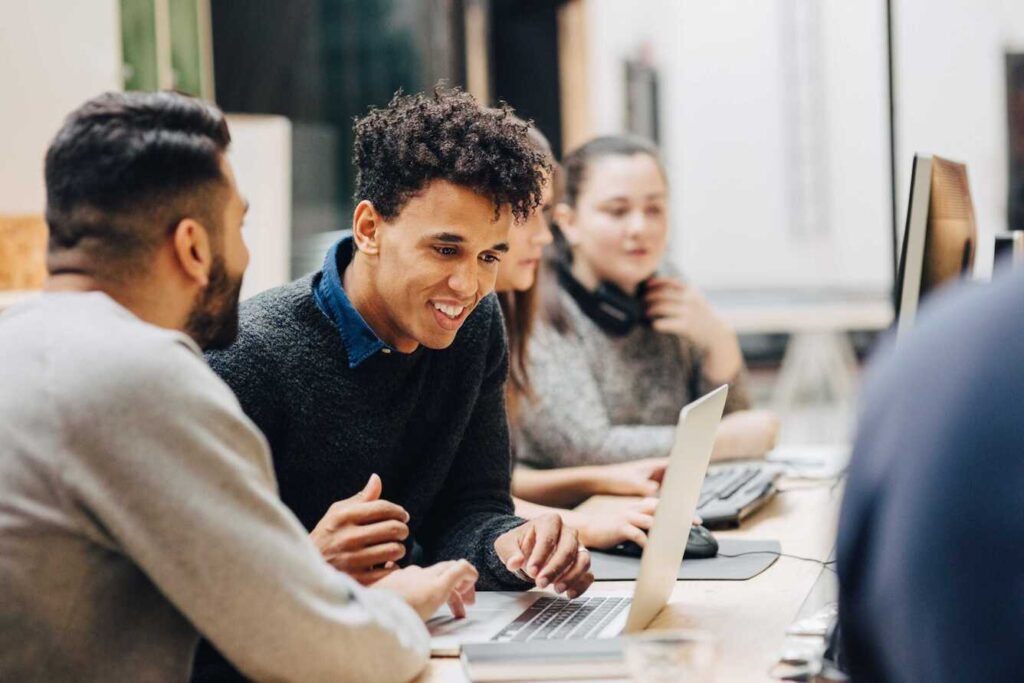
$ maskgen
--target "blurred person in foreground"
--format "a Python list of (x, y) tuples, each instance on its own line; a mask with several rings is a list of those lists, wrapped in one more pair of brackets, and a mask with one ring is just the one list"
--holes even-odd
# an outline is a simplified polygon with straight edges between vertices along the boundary
[(458, 611), (470, 599), (477, 571), (467, 562), (454, 562), (392, 573), (369, 590), (325, 562), (294, 515), (279, 501), (267, 443), (228, 388), (205, 364), (200, 349), (230, 345), (236, 335), (239, 288), (249, 255), (240, 235), (247, 204), (240, 196), (226, 152), (231, 137), (222, 114), (209, 104), (171, 93), (107, 94), (90, 100), (69, 115), (46, 156), (47, 220), (50, 228), (47, 292), (0, 315), (0, 608), (0, 681), (112, 680), (185, 681), (200, 632), (214, 642), (249, 678), (280, 681), (406, 681), (426, 664), (430, 643), (423, 620), (448, 599)]
[(949, 683), (963, 681), (1020, 681), (1024, 663), (1021, 639), (1024, 610), (1024, 412), (1020, 400), (1024, 393), (1024, 272), (1014, 272), (986, 286), (956, 289), (937, 296), (918, 318), (914, 329), (872, 363), (861, 397), (861, 413), (840, 516), (837, 557), (840, 586), (840, 630), (845, 663), (854, 681)]

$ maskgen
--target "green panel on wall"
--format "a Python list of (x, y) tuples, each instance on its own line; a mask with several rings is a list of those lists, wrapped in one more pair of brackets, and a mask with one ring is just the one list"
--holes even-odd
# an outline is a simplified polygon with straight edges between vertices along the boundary
[(176, 90), (196, 96), (202, 96), (202, 71), (201, 48), (199, 32), (199, 0), (168, 0), (172, 52), (171, 58), (173, 77), (173, 86)]
[(124, 89), (129, 90), (157, 90), (159, 85), (158, 72), (155, 8), (153, 0), (121, 0), (121, 14), (124, 73)]

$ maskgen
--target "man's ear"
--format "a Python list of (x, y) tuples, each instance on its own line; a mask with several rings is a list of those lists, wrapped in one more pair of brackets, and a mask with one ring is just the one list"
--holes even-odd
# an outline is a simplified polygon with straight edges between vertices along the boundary
[(383, 219), (369, 200), (363, 200), (358, 203), (353, 213), (352, 228), (355, 245), (358, 251), (370, 255), (378, 255), (380, 246), (380, 229), (383, 223)]
[(575, 218), (575, 211), (572, 207), (565, 203), (559, 203), (553, 208), (552, 219), (558, 227), (570, 245), (575, 247), (579, 242), (579, 236)]
[(213, 259), (212, 247), (207, 229), (199, 222), (190, 218), (183, 218), (174, 229), (172, 240), (174, 254), (179, 265), (186, 276), (200, 286), (204, 287), (208, 285)]

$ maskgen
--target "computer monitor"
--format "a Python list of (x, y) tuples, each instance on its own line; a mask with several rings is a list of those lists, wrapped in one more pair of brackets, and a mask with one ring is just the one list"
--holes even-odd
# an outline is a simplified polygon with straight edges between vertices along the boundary
[(897, 337), (902, 336), (912, 327), (920, 300), (942, 284), (972, 272), (977, 244), (976, 220), (969, 190), (966, 166), (936, 156), (916, 154), (912, 170), (911, 191), (899, 263), (895, 306), (898, 320)]

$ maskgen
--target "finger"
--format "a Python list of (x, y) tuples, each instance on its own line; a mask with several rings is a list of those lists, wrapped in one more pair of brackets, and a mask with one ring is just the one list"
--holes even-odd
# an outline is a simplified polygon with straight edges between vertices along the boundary
[[(569, 597), (575, 597), (582, 593), (590, 584), (593, 580), (590, 571), (590, 552), (583, 548), (577, 556), (573, 564), (555, 580), (555, 590), (559, 593), (575, 590), (575, 594)], [(587, 580), (588, 574), (590, 578)]]
[(636, 495), (647, 497), (652, 496), (657, 493), (660, 488), (660, 482), (648, 478), (632, 482), (632, 486)]
[(465, 579), (456, 585), (455, 591), (459, 593), (465, 605), (473, 605), (476, 601), (476, 591), (475, 587), (476, 583), (475, 579)]
[(393, 573), (399, 568), (393, 562), (390, 566), (379, 569), (357, 572), (354, 573), (350, 572), (348, 573), (362, 585), (367, 586), (371, 585)]
[(647, 534), (638, 526), (631, 524), (625, 524), (621, 530), (622, 540), (627, 541), (631, 541), (643, 548), (646, 546), (647, 540)]
[(689, 313), (684, 305), (678, 302), (668, 302), (663, 301), (650, 304), (646, 308), (646, 313), (649, 318), (670, 318), (679, 321), (688, 321)]
[(536, 532), (534, 526), (531, 524), (524, 529), (520, 529), (520, 534), (516, 541), (517, 545), (517, 552), (509, 557), (505, 567), (514, 572), (525, 568), (527, 559), (533, 551), (536, 539)]
[(687, 285), (678, 279), (666, 276), (654, 276), (646, 281), (647, 290), (667, 288), (675, 289), (681, 291), (687, 289)]
[(445, 560), (422, 568), (423, 572), (432, 576), (440, 580), (449, 569), (457, 564), (457, 560)]
[(647, 479), (628, 478), (620, 478), (615, 481), (610, 483), (608, 487), (610, 493), (625, 496), (641, 496), (646, 497), (654, 495), (660, 487), (657, 482), (653, 482)]
[(576, 562), (580, 546), (576, 531), (568, 528), (563, 528), (557, 545), (544, 565), (537, 574), (536, 583), (538, 587), (544, 588), (564, 573)]
[(547, 566), (561, 539), (562, 533), (562, 519), (557, 513), (536, 518), (532, 526), (534, 530), (534, 544), (526, 566), (526, 573), (535, 579), (539, 587), (544, 587), (539, 581), (541, 571)]
[(352, 503), (379, 499), (382, 488), (382, 484), (379, 475), (372, 473), (363, 488), (357, 493), (338, 502), (343, 503)]
[(637, 503), (630, 508), (630, 511), (646, 515), (653, 515), (656, 511), (658, 500), (657, 498), (645, 498), (645, 499)]
[(458, 594), (460, 604), (466, 604), (465, 596), (471, 596), (470, 604), (475, 601), (475, 585), (479, 575), (475, 567), (466, 560), (459, 560), (444, 567), (439, 577), (442, 589), (445, 594)]
[(651, 515), (633, 511), (626, 514), (626, 518), (629, 524), (641, 530), (648, 530), (653, 527), (654, 517)]
[(382, 481), (378, 474), (372, 473), (366, 485), (358, 495), (365, 501), (372, 501), (377, 500), (380, 498), (382, 491)]
[(378, 565), (382, 565), (389, 561), (396, 562), (406, 555), (406, 547), (400, 543), (385, 543), (350, 552), (343, 553), (330, 562), (335, 566), (350, 573), (355, 571), (368, 570)]
[(672, 288), (665, 287), (656, 289), (648, 289), (645, 293), (643, 298), (647, 304), (662, 303), (677, 303), (681, 304), (684, 300), (685, 293), (680, 290)]
[(347, 551), (355, 551), (363, 548), (390, 542), (400, 542), (406, 540), (409, 535), (409, 529), (405, 523), (395, 520), (388, 520), (347, 529), (347, 538), (343, 548)]
[(465, 586), (459, 590), (466, 605), (472, 605), (476, 603), (476, 592), (475, 581)]
[(479, 575), (474, 565), (464, 559), (441, 562), (431, 567), (439, 569), (439, 576), (453, 587), (459, 582), (463, 581), (475, 583)]
[(644, 470), (648, 478), (655, 481), (661, 482), (668, 465), (668, 458), (659, 458), (644, 462), (645, 465)]
[(448, 595), (447, 603), (452, 613), (455, 618), (464, 618), (467, 614), (465, 605), (461, 595), (457, 591), (453, 591)]
[(406, 510), (393, 502), (385, 500), (372, 501), (356, 503), (347, 507), (345, 514), (346, 520), (352, 523), (362, 525), (388, 520), (395, 520), (408, 524), (409, 516)]
[(594, 580), (594, 574), (588, 570), (581, 575), (567, 586), (566, 596), (570, 599), (575, 599), (584, 593), (592, 584)]

